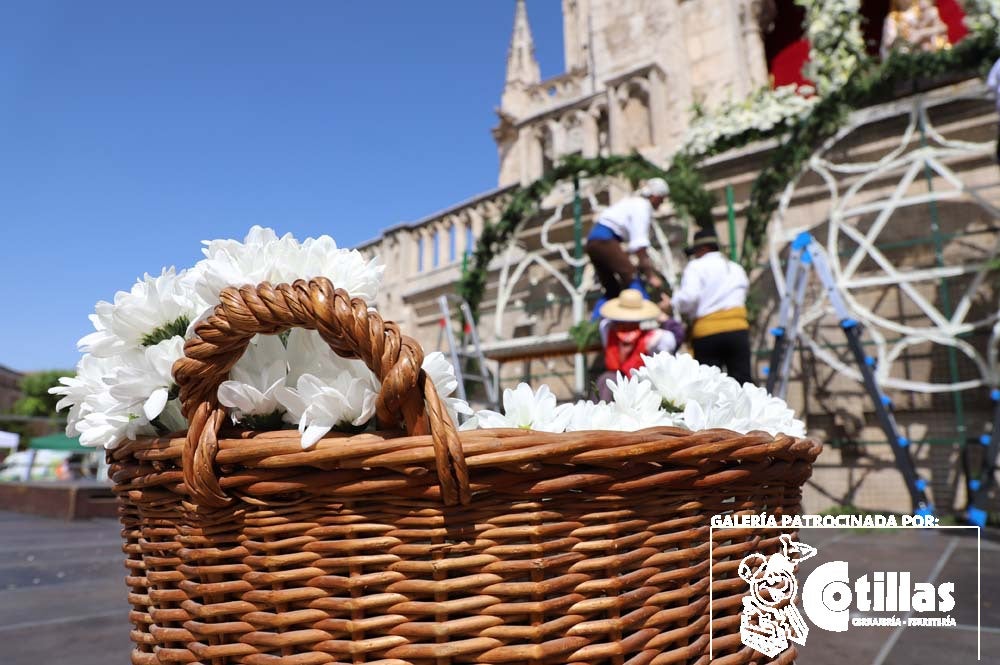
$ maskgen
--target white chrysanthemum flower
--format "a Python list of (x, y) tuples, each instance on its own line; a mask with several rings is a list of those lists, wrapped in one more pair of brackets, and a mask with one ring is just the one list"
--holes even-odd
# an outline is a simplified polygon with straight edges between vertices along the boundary
[(234, 422), (246, 416), (267, 416), (281, 409), (277, 399), (277, 389), (285, 384), (288, 370), (285, 346), (276, 335), (257, 335), (250, 342), (246, 351), (230, 372), (230, 379), (220, 384), (217, 395), (220, 403), (231, 409)]
[(650, 382), (637, 376), (625, 377), (619, 372), (615, 381), (609, 381), (608, 385), (614, 397), (611, 405), (613, 429), (620, 431), (635, 431), (651, 427), (674, 425), (674, 418), (661, 408), (661, 397)]
[(299, 243), (290, 233), (278, 238), (274, 230), (254, 225), (242, 242), (230, 239), (220, 239), (202, 242), (205, 246), (202, 251), (206, 258), (196, 264), (199, 272), (196, 288), (199, 295), (210, 305), (218, 304), (221, 291), (227, 287), (255, 286), (263, 282), (278, 283), (283, 282), (289, 265), (294, 265), (301, 250)]
[(314, 330), (292, 329), (289, 334), (286, 350), (289, 370), (285, 386), (279, 387), (275, 393), (277, 400), (287, 411), (284, 418), (286, 422), (296, 423), (303, 434), (303, 448), (314, 444), (334, 427), (341, 425), (362, 426), (374, 416), (375, 402), (381, 384), (368, 367), (360, 360), (339, 358)]
[(172, 266), (155, 277), (147, 274), (133, 286), (130, 292), (121, 291), (115, 294), (114, 303), (103, 301), (97, 303), (95, 313), (90, 317), (96, 331), (82, 338), (78, 343), (79, 349), (99, 357), (108, 357), (141, 348), (145, 340), (156, 331), (177, 326), (176, 334), (180, 332), (187, 324), (205, 309), (205, 303), (192, 292), (192, 284), (197, 274), (187, 271), (177, 273)]
[(329, 236), (325, 235), (318, 238), (307, 238), (290, 263), (281, 267), (283, 274), (282, 281), (292, 282), (297, 279), (310, 279), (316, 277), (327, 277), (336, 288), (344, 289), (353, 297), (361, 298), (367, 302), (374, 303), (380, 288), (385, 267), (379, 264), (377, 259), (366, 260), (357, 250), (338, 248), (336, 242)]
[(454, 368), (441, 352), (432, 352), (425, 356), (422, 365), (422, 369), (431, 379), (453, 422), (458, 424), (458, 414), (473, 416), (473, 411), (466, 401), (456, 397), (451, 397), (458, 387), (458, 382)]
[(110, 406), (103, 406), (95, 405), (92, 411), (85, 416), (77, 425), (81, 445), (89, 447), (102, 447), (106, 449), (112, 449), (118, 446), (124, 439), (134, 440), (140, 436), (150, 436), (155, 435), (155, 430), (146, 418), (140, 415), (120, 408), (116, 409)]
[(298, 423), (303, 449), (314, 445), (333, 428), (339, 425), (363, 426), (374, 416), (378, 386), (367, 377), (353, 375), (345, 369), (336, 376), (322, 379), (310, 374), (302, 374), (293, 388), (280, 386), (275, 393), (279, 402), (286, 409), (285, 420)]
[(743, 423), (736, 413), (737, 400), (718, 404), (703, 405), (695, 401), (688, 402), (678, 424), (694, 431), (719, 428), (740, 431)]
[(740, 414), (746, 412), (745, 423), (746, 431), (762, 430), (774, 435), (780, 433), (798, 437), (805, 437), (805, 427), (803, 422), (795, 418), (795, 414), (783, 399), (771, 395), (763, 388), (747, 383), (742, 386), (740, 402)]
[(803, 422), (794, 418), (794, 413), (782, 399), (769, 395), (766, 390), (748, 383), (733, 390), (727, 385), (720, 392), (719, 397), (714, 403), (706, 405), (693, 401), (688, 403), (683, 415), (682, 424), (692, 430), (719, 428), (727, 429), (741, 433), (757, 430), (765, 431), (772, 435), (781, 433), (797, 437), (805, 437), (805, 428)]
[(516, 428), (555, 433), (564, 432), (571, 415), (571, 404), (557, 405), (555, 396), (546, 385), (542, 385), (537, 391), (533, 391), (527, 383), (520, 383), (515, 390), (505, 389), (503, 396), (504, 414), (488, 410), (481, 410), (476, 413), (476, 422), (480, 428)]
[(364, 362), (358, 359), (343, 359), (335, 353), (316, 331), (297, 328), (290, 330), (287, 340), (286, 356), (288, 363), (288, 374), (285, 384), (291, 386), (295, 385), (303, 374), (310, 374), (325, 380), (335, 378), (346, 370), (352, 375), (361, 377), (379, 387), (380, 383)]
[[(127, 354), (121, 358), (123, 362), (109, 381), (109, 393), (124, 409), (132, 411), (141, 411), (146, 420), (151, 422), (157, 418), (167, 404), (170, 390), (174, 384), (172, 373), (173, 364), (184, 355), (184, 338), (176, 336), (152, 346)], [(113, 407), (112, 411), (120, 410)]]
[(381, 284), (384, 267), (375, 259), (367, 260), (356, 250), (340, 248), (330, 236), (308, 238), (300, 244), (290, 233), (278, 238), (272, 229), (254, 226), (243, 241), (227, 240), (204, 241), (205, 258), (197, 265), (201, 273), (197, 287), (199, 294), (209, 303), (218, 303), (218, 294), (225, 288), (231, 286), (256, 285), (265, 281), (272, 284), (291, 283), (298, 279), (326, 277), (338, 288), (342, 288), (352, 296), (374, 302)]
[(728, 380), (738, 389), (738, 384), (715, 367), (699, 363), (688, 354), (679, 354), (659, 353), (652, 356), (643, 356), (644, 365), (635, 372), (637, 376), (650, 382), (662, 400), (663, 406), (667, 411), (682, 412), (689, 401), (696, 401), (703, 405), (711, 404), (715, 400), (720, 384)]
[(615, 415), (611, 406), (603, 401), (595, 403), (581, 400), (571, 406), (569, 423), (566, 428), (567, 432), (594, 430), (616, 430)]
[(59, 381), (61, 385), (50, 388), (48, 393), (63, 396), (56, 404), (57, 412), (68, 408), (66, 434), (71, 437), (80, 435), (77, 424), (86, 414), (85, 404), (88, 397), (107, 391), (107, 382), (113, 375), (116, 369), (122, 366), (122, 360), (116, 356), (104, 358), (85, 353), (78, 363), (75, 377), (61, 377)]

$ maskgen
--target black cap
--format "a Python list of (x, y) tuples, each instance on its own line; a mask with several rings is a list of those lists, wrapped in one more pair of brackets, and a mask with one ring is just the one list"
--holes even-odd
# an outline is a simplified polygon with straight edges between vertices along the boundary
[(702, 228), (695, 233), (692, 242), (683, 250), (687, 256), (691, 256), (699, 247), (714, 246), (718, 250), (719, 242), (714, 230), (710, 229)]

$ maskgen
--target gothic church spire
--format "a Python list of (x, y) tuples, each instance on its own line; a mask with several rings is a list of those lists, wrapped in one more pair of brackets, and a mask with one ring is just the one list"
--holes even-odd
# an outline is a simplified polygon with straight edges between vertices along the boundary
[(507, 88), (516, 83), (528, 85), (540, 82), (540, 69), (534, 53), (534, 44), (528, 19), (525, 0), (517, 0), (513, 32), (507, 58), (506, 81)]

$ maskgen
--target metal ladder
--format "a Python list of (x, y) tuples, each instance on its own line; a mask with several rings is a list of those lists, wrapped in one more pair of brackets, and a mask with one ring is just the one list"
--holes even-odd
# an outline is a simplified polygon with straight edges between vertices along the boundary
[(981, 527), (985, 526), (988, 518), (987, 505), (987, 499), (991, 488), (996, 481), (995, 475), (997, 458), (1000, 453), (1000, 388), (994, 387), (990, 392), (990, 397), (994, 404), (994, 413), (991, 434), (984, 434), (979, 438), (979, 443), (986, 447), (982, 465), (976, 478), (970, 473), (967, 482), (969, 502), (966, 511), (966, 518), (969, 523)]
[[(469, 304), (457, 294), (442, 294), (438, 299), (441, 316), (440, 323), (441, 329), (437, 346), (441, 348), (443, 341), (447, 343), (450, 358), (458, 381), (457, 394), (462, 400), (467, 400), (465, 381), (478, 382), (483, 385), (488, 404), (492, 408), (498, 408), (497, 387), (487, 368), (486, 359), (482, 351), (478, 334)], [(452, 303), (457, 304), (461, 315), (462, 337), (460, 344), (456, 338), (452, 323)], [(465, 375), (463, 369), (465, 361), (474, 360), (479, 370), (478, 374)], [(468, 346), (471, 341), (471, 350)]]
[(823, 286), (847, 339), (850, 350), (860, 370), (865, 388), (874, 403), (877, 418), (892, 448), (897, 466), (904, 477), (916, 515), (933, 515), (933, 508), (926, 494), (927, 481), (919, 476), (909, 449), (910, 441), (900, 434), (892, 412), (892, 401), (880, 388), (874, 371), (875, 359), (865, 353), (861, 340), (861, 324), (852, 318), (834, 279), (827, 257), (821, 245), (807, 232), (802, 232), (793, 241), (787, 265), (785, 279), (785, 291), (780, 304), (778, 326), (770, 331), (775, 340), (771, 355), (766, 387), (769, 393), (784, 398), (787, 391), (789, 370), (798, 335), (798, 323), (811, 268), (815, 271)]

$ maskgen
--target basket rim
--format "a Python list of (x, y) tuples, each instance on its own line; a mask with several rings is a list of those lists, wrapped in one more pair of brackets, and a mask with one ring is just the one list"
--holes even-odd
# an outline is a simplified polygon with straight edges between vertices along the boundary
[[(720, 428), (693, 432), (674, 427), (657, 427), (633, 432), (585, 431), (565, 433), (549, 433), (517, 429), (489, 429), (460, 431), (459, 441), (472, 475), (472, 490), (521, 491), (527, 495), (601, 488), (605, 492), (632, 492), (663, 482), (675, 484), (680, 492), (752, 479), (755, 484), (771, 480), (791, 481), (808, 473), (823, 447), (817, 440), (757, 432), (741, 434)], [(362, 495), (380, 492), (441, 496), (435, 473), (435, 452), (431, 435), (408, 436), (397, 430), (356, 434), (330, 433), (309, 450), (303, 450), (297, 430), (266, 431), (233, 430), (222, 433), (238, 435), (219, 439), (212, 468), (226, 491), (239, 490), (263, 497), (297, 491), (342, 493)], [(117, 490), (161, 485), (183, 493), (184, 432), (166, 436), (137, 439), (108, 452)]]

